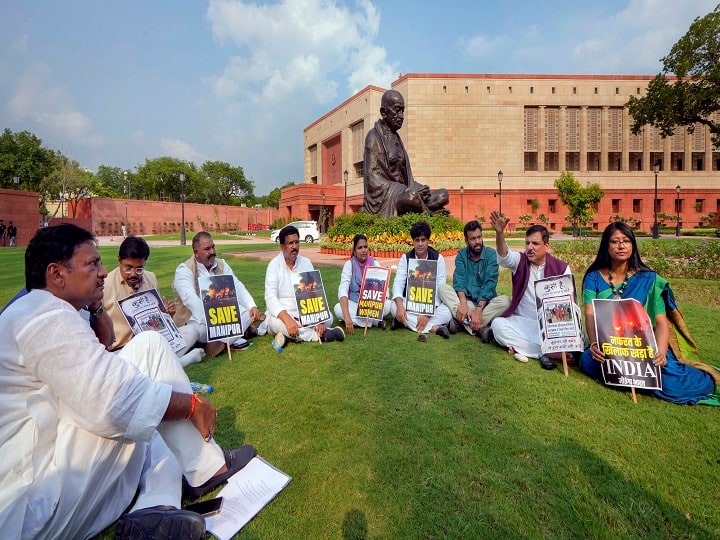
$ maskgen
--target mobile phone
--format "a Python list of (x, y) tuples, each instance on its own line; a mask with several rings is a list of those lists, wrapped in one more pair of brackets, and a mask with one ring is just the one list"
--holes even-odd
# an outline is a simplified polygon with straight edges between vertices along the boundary
[(215, 515), (219, 513), (223, 504), (223, 497), (218, 497), (216, 498), (191, 504), (182, 509), (197, 513), (205, 517)]

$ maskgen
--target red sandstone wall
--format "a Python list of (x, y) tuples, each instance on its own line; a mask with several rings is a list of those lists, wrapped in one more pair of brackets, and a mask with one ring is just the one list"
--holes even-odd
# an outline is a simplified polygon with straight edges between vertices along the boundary
[[(121, 228), (126, 216), (129, 224), (129, 232), (135, 234), (156, 234), (180, 231), (182, 208), (181, 203), (154, 201), (96, 198), (79, 201), (77, 217), (91, 217), (92, 229), (97, 235), (121, 234)], [(275, 209), (212, 205), (185, 203), (184, 208), (186, 231), (190, 233), (202, 230), (215, 231), (225, 231), (226, 225), (231, 229), (248, 230), (265, 227), (277, 219), (279, 212)]]
[[(26, 246), (40, 224), (40, 216), (38, 208), (39, 200), (39, 193), (6, 189), (0, 189), (0, 217), (6, 226), (12, 220), (18, 229), (17, 246)], [(2, 245), (0, 242), (0, 249)]]

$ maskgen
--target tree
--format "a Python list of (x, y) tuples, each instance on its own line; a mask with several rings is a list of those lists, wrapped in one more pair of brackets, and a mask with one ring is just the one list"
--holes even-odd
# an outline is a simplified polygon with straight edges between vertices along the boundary
[(6, 128), (0, 136), (0, 187), (7, 188), (14, 188), (13, 176), (17, 175), (20, 180), (18, 188), (31, 191), (39, 191), (43, 178), (49, 175), (55, 164), (55, 153), (51, 150), (44, 148), (40, 139), (28, 131), (14, 133)]
[(565, 219), (572, 224), (574, 229), (579, 225), (583, 226), (592, 220), (595, 211), (594, 206), (600, 202), (605, 194), (604, 190), (597, 184), (588, 182), (584, 188), (571, 172), (562, 172), (560, 177), (555, 180), (554, 184), (558, 191), (558, 195), (562, 203), (568, 208), (570, 213)]
[(119, 167), (112, 167), (104, 165), (100, 165), (95, 175), (96, 179), (96, 185), (94, 194), (100, 197), (115, 198), (121, 198), (125, 197), (125, 193), (126, 187), (123, 173), (125, 172)]
[[(77, 207), (77, 202), (81, 199), (90, 197), (96, 185), (96, 181), (92, 172), (81, 168), (78, 162), (74, 160), (70, 160), (64, 156), (57, 155), (55, 167), (50, 174), (43, 179), (40, 192), (41, 208), (44, 208), (47, 201), (53, 199), (61, 199), (68, 204), (68, 209), (72, 209), (72, 218), (76, 217)], [(70, 206), (70, 202), (76, 203)], [(42, 214), (47, 215), (47, 211)]]
[[(664, 137), (672, 136), (677, 126), (685, 126), (689, 133), (693, 133), (696, 123), (708, 126), (714, 144), (720, 147), (720, 123), (712, 120), (712, 114), (720, 109), (720, 3), (712, 12), (701, 18), (696, 18), (685, 35), (673, 46), (669, 54), (661, 60), (663, 64), (663, 71), (650, 82), (647, 93), (643, 98), (631, 97), (626, 105), (633, 119), (632, 132), (637, 135), (646, 124), (656, 126)], [(667, 73), (674, 73), (677, 78), (672, 84), (667, 77)]]
[(242, 167), (233, 167), (229, 163), (218, 161), (207, 161), (200, 167), (200, 172), (205, 178), (204, 188), (205, 199), (212, 204), (221, 204), (228, 205), (244, 203), (252, 205), (254, 198), (254, 187), (253, 182), (246, 179)]

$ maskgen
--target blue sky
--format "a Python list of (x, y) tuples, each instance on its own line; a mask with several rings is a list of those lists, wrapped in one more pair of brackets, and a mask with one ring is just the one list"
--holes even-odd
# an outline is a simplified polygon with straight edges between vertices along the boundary
[(303, 181), (303, 128), (368, 84), (389, 88), (399, 73), (656, 74), (674, 42), (685, 33), (694, 18), (712, 12), (718, 0), (488, 1), (379, 1), (287, 0), (280, 2), (248, 2), (224, 0), (127, 0), (121, 3), (107, 0), (3, 0), (0, 10), (0, 129), (29, 130), (46, 144), (94, 171), (100, 164), (132, 169), (152, 158), (168, 155), (200, 164), (206, 160), (219, 160), (242, 166), (260, 196), (289, 181)]

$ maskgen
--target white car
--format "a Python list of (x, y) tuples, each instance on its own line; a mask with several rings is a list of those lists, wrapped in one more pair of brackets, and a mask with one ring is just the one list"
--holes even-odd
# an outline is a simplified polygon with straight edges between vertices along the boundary
[[(312, 243), (315, 241), (319, 241), (320, 237), (318, 226), (316, 221), (296, 221), (288, 224), (297, 228), (299, 232), (299, 237), (301, 241), (303, 240), (307, 243)], [(270, 241), (279, 243), (279, 234), (281, 229), (276, 229), (271, 232)]]

